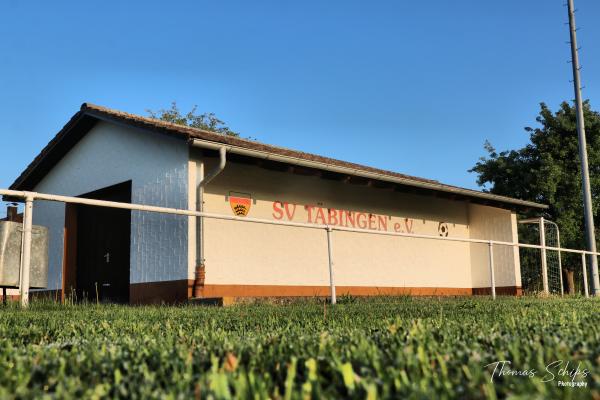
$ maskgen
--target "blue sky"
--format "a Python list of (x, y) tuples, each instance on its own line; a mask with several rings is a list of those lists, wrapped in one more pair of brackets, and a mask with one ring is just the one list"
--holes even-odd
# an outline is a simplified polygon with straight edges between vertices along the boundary
[[(441, 1), (218, 1), (109, 1), (2, 1), (0, 18), (0, 187), (7, 187), (85, 101), (144, 115), (146, 110), (166, 107), (175, 99), (184, 111), (197, 103), (200, 111), (213, 111), (233, 129), (264, 142), (433, 179), (465, 187), (476, 188), (475, 175), (467, 172), (484, 152), (482, 146), (487, 138), (500, 150), (522, 146), (528, 138), (522, 127), (535, 124), (540, 101), (556, 108), (561, 101), (573, 98), (569, 58), (567, 12), (563, 0)], [(576, 0), (584, 92), (598, 110), (600, 54), (597, 44), (600, 33), (600, 3), (593, 0)]]

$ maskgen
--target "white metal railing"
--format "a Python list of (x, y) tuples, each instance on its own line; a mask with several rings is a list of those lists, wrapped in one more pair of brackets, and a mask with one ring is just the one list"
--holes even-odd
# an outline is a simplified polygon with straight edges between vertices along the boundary
[(19, 191), (0, 189), (0, 195), (25, 200), (23, 220), (23, 244), (20, 275), (20, 289), (21, 304), (27, 307), (29, 298), (29, 276), (31, 256), (31, 242), (33, 203), (36, 200), (48, 201), (104, 207), (186, 216), (245, 222), (326, 230), (327, 234), (328, 258), (331, 297), (331, 301), (334, 305), (336, 301), (334, 270), (334, 261), (332, 247), (332, 231), (339, 231), (369, 234), (458, 242), (488, 244), (489, 253), (490, 283), (492, 297), (496, 299), (496, 291), (493, 254), (493, 245), (502, 246), (539, 249), (543, 252), (547, 250), (581, 254), (582, 262), (585, 292), (586, 297), (589, 296), (587, 284), (586, 255), (600, 256), (600, 252), (592, 252), (585, 250), (579, 250), (539, 245), (493, 240), (451, 237), (395, 232), (386, 232), (329, 225), (282, 221), (278, 221), (248, 217), (242, 217), (180, 209), (82, 198), (25, 191)]
[[(560, 230), (558, 224), (543, 217), (533, 218), (524, 219), (517, 221), (521, 224), (533, 224), (538, 225), (539, 238), (541, 245), (546, 246), (546, 231), (545, 227), (547, 223), (555, 228), (558, 247), (561, 248), (560, 239)], [(547, 259), (546, 252), (542, 250), (541, 254), (542, 272), (543, 276), (542, 276), (544, 291), (548, 292), (549, 290)], [(564, 293), (563, 285), (562, 268), (561, 252), (559, 249), (558, 254), (558, 259), (559, 281), (561, 295), (565, 294)]]

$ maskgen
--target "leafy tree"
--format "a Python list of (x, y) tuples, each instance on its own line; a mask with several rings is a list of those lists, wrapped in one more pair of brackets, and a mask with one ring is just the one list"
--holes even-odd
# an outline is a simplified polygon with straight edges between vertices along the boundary
[(197, 106), (195, 106), (188, 112), (184, 114), (180, 111), (176, 103), (172, 101), (170, 109), (161, 109), (157, 111), (146, 110), (150, 117), (172, 123), (210, 131), (231, 136), (239, 136), (239, 133), (232, 130), (221, 120), (216, 117), (214, 113), (210, 113), (196, 114)]
[[(557, 222), (561, 231), (561, 243), (562, 247), (584, 248), (585, 240), (581, 179), (576, 122), (576, 108), (563, 101), (558, 111), (553, 112), (542, 102), (537, 122), (541, 125), (535, 128), (528, 127), (524, 129), (530, 136), (530, 143), (521, 149), (498, 152), (490, 143), (486, 142), (487, 157), (482, 157), (469, 172), (475, 172), (478, 176), (478, 184), (491, 193), (524, 199), (549, 205), (550, 208), (543, 213), (546, 218)], [(599, 225), (598, 208), (600, 201), (600, 114), (590, 109), (589, 101), (584, 102), (584, 118), (585, 122), (594, 218), (596, 229)], [(539, 209), (528, 214), (539, 215)]]

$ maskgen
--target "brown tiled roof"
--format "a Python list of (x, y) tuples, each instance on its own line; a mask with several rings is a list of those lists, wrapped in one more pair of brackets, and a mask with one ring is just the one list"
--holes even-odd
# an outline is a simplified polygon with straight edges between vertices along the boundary
[(93, 110), (108, 115), (117, 117), (143, 127), (155, 129), (162, 128), (172, 132), (177, 133), (189, 139), (196, 139), (207, 140), (219, 143), (272, 153), (280, 155), (298, 158), (305, 160), (314, 161), (344, 167), (351, 168), (425, 182), (437, 182), (437, 181), (416, 177), (344, 161), (276, 146), (264, 144), (253, 140), (244, 139), (239, 137), (220, 134), (213, 132), (184, 126), (155, 119), (114, 110), (84, 102), (82, 109)]
[(88, 103), (84, 103), (81, 108), (13, 183), (10, 188), (16, 190), (32, 190), (45, 175), (89, 130), (99, 119), (180, 137), (189, 141), (197, 139), (304, 160), (375, 174), (383, 177), (398, 178), (410, 185), (411, 182), (428, 186), (432, 190), (446, 191), (468, 197), (472, 196), (481, 199), (487, 198), (495, 203), (504, 203), (524, 207), (546, 208), (546, 206), (534, 203), (439, 183), (438, 181), (416, 177), (339, 160), (262, 143), (255, 141), (175, 124), (151, 118), (136, 115)]

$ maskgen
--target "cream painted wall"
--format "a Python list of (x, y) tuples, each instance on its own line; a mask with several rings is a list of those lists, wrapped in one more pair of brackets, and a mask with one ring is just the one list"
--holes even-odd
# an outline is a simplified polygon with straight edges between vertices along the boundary
[[(232, 215), (228, 197), (231, 192), (248, 193), (253, 200), (248, 216), (260, 218), (289, 220), (288, 215), (296, 222), (314, 222), (315, 208), (310, 219), (305, 205), (370, 213), (387, 218), (387, 231), (393, 231), (393, 226), (398, 222), (406, 232), (404, 224), (407, 218), (412, 222), (412, 232), (438, 236), (440, 222), (445, 222), (450, 236), (472, 238), (489, 238), (511, 241), (516, 232), (516, 224), (510, 212), (495, 208), (474, 206), (464, 202), (402, 193), (318, 178), (268, 170), (259, 167), (229, 162), (224, 171), (207, 186), (205, 197), (205, 211)], [(488, 256), (467, 243), (433, 241), (425, 239), (391, 237), (338, 231), (333, 233), (333, 238), (336, 284), (342, 286), (471, 288), (489, 285), (489, 278), (481, 268)], [(207, 219), (205, 225), (206, 284), (271, 285), (314, 285), (325, 286), (329, 284), (326, 235), (323, 230), (263, 225)], [(518, 257), (510, 250), (497, 250), (497, 285), (514, 285), (516, 281), (515, 273), (518, 269)], [(208, 172), (216, 162), (214, 158), (207, 158), (205, 167)], [(273, 202), (278, 202), (274, 210)]]
[[(472, 238), (513, 242), (518, 242), (516, 213), (506, 210), (481, 205), (469, 204), (469, 213), (470, 234)], [(494, 245), (494, 261), (496, 286), (521, 286), (519, 254), (518, 248)], [(472, 280), (473, 287), (490, 287), (489, 253), (488, 244), (470, 244), (471, 250)]]

